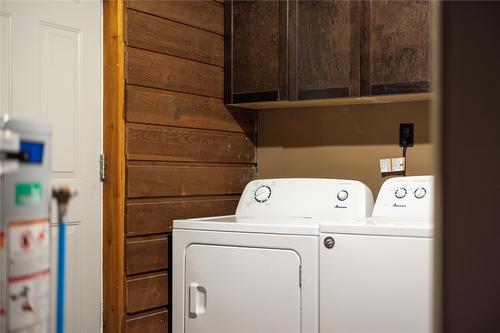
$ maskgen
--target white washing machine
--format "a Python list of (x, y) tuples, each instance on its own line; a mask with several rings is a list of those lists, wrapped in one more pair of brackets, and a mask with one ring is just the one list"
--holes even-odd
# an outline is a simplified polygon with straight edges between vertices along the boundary
[(383, 184), (376, 201), (372, 217), (355, 223), (346, 224), (333, 222), (320, 226), (320, 333), (420, 333), (432, 331), (432, 314), (433, 256), (433, 176), (420, 176), (418, 177), (401, 177), (389, 179)]
[(173, 238), (173, 333), (317, 333), (319, 328), (318, 273), (319, 248), (318, 243), (321, 218), (332, 220), (348, 218), (363, 218), (371, 214), (373, 202), (370, 190), (360, 182), (347, 180), (311, 179), (276, 179), (252, 181), (247, 185), (241, 198), (235, 216), (228, 216), (174, 221)]

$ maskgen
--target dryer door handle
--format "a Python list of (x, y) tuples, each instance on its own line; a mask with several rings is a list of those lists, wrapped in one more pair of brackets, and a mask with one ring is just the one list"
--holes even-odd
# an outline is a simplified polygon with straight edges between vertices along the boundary
[(205, 288), (196, 282), (191, 282), (189, 286), (189, 316), (192, 318), (197, 318), (201, 314), (206, 313), (206, 295), (207, 293)]

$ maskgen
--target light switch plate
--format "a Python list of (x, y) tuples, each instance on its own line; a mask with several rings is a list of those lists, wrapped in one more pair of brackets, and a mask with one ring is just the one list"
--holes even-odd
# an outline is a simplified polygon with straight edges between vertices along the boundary
[(384, 173), (391, 172), (391, 159), (381, 159), (380, 162), (380, 169), (381, 173)]

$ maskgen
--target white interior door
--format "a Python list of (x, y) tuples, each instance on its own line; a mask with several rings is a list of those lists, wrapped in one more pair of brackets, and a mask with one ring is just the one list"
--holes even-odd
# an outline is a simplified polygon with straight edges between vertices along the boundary
[(186, 249), (185, 314), (185, 333), (257, 333), (301, 333), (301, 319), (300, 259), (296, 252), (289, 250), (203, 245), (191, 245)]
[[(101, 21), (102, 5), (100, 1), (75, 0), (71, 1), (2, 1), (0, 3), (1, 66), (0, 113), (8, 113), (13, 117), (45, 121), (52, 125), (53, 137), (52, 181), (54, 185), (66, 183), (79, 192), (70, 206), (68, 220), (67, 288), (66, 331), (74, 333), (101, 332), (101, 188), (98, 171), (99, 155), (101, 151), (101, 41), (102, 29)], [(57, 227), (53, 223), (52, 234), (53, 245), (57, 244)], [(53, 264), (57, 255), (53, 250)], [(53, 265), (53, 276), (57, 273)]]

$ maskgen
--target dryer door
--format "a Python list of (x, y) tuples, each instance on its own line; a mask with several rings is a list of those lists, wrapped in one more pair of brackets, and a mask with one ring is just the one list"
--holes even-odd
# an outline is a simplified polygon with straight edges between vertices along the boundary
[(296, 252), (289, 250), (223, 246), (201, 245), (195, 244), (189, 246), (186, 251), (185, 312), (185, 333), (251, 333), (262, 332), (285, 333), (299, 333), (301, 320), (300, 259)]

